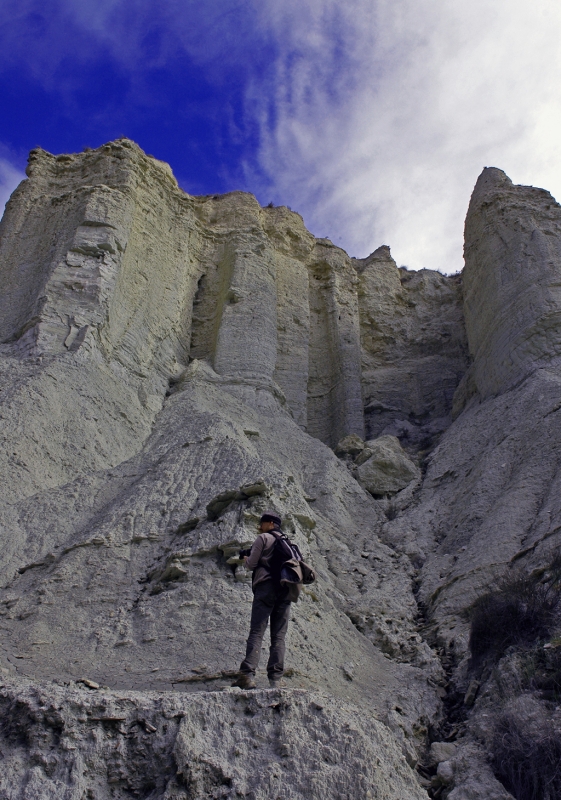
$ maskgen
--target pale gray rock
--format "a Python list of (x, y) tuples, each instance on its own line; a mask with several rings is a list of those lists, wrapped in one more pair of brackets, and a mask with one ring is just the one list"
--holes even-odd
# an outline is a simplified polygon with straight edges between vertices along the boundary
[(425, 795), (404, 760), (388, 729), (374, 718), (367, 718), (360, 709), (322, 694), (293, 690), (202, 692), (190, 695), (81, 690), (77, 687), (41, 686), (21, 682), (0, 687), (2, 769), (0, 773), (0, 794), (7, 800), (42, 800), (46, 798), (74, 800), (95, 796), (96, 800), (136, 796), (200, 800), (249, 796), (262, 800), (281, 795), (289, 800), (330, 798), (383, 797), (392, 800), (421, 800)]
[[(249, 579), (236, 554), (254, 540), (260, 515), (271, 507), (283, 516), (286, 528), (319, 575), (317, 583), (303, 591), (290, 627), (286, 678), (289, 690), (328, 693), (341, 711), (341, 734), (331, 727), (333, 776), (349, 772), (343, 707), (360, 708), (360, 733), (349, 734), (370, 755), (359, 763), (365, 776), (376, 766), (371, 792), (385, 793), (385, 774), (404, 774), (390, 791), (397, 797), (420, 796), (411, 768), (424, 744), (427, 721), (439, 716), (439, 694), (426, 678), (441, 679), (441, 664), (419, 634), (412, 564), (379, 539), (386, 514), (329, 449), (348, 434), (364, 437), (358, 277), (346, 253), (308, 234), (299, 216), (285, 209), (264, 209), (248, 194), (193, 198), (179, 190), (168, 167), (148, 157), (126, 139), (93, 151), (61, 158), (36, 150), (30, 159), (29, 178), (14, 194), (0, 228), (2, 344), (0, 348), (3, 495), (0, 522), (7, 535), (0, 570), (1, 670), (12, 680), (79, 682), (84, 693), (137, 691), (141, 699), (156, 691), (165, 708), (186, 691), (210, 714), (217, 695), (204, 692), (228, 687), (243, 655), (251, 601)], [(47, 761), (26, 762), (25, 747), (17, 753), (10, 798), (73, 795), (65, 776)], [(147, 789), (144, 774), (166, 771), (126, 747), (126, 737), (108, 779), (114, 789), (126, 784), (157, 797), (176, 796), (163, 784)], [(199, 753), (192, 791), (205, 792), (203, 777), (227, 757), (217, 749), (208, 763)], [(239, 765), (233, 779), (266, 797), (270, 784), (250, 785), (251, 771)], [(205, 741), (198, 711), (181, 736)], [(78, 773), (89, 757), (85, 738), (74, 746)], [(162, 709), (140, 723), (147, 736), (160, 727)], [(393, 746), (376, 756), (368, 749), (379, 734)], [(97, 791), (96, 776), (75, 782), (81, 793)], [(74, 703), (70, 689), (62, 687), (58, 704)], [(332, 782), (344, 796), (346, 777)], [(222, 723), (230, 724), (229, 712), (216, 710)], [(120, 726), (118, 709), (106, 724)], [(325, 793), (325, 779), (318, 777), (317, 792)]]
[[(385, 246), (361, 261), (309, 233), (298, 215), (285, 208), (263, 208), (245, 192), (196, 198), (181, 192), (167, 166), (147, 157), (134, 143), (121, 139), (96, 150), (64, 157), (33, 151), (27, 180), (17, 189), (0, 224), (0, 452), (2, 552), (0, 587), (3, 767), (0, 790), (9, 800), (56, 797), (234, 797), (236, 791), (267, 799), (281, 782), (288, 797), (368, 796), (424, 797), (412, 769), (444, 722), (446, 691), (463, 696), (474, 679), (481, 683), (454, 745), (432, 755), (441, 767), (434, 779), (453, 800), (509, 797), (493, 775), (485, 748), (500, 692), (517, 692), (515, 660), (505, 661), (493, 677), (475, 676), (468, 669), (466, 609), (514, 562), (527, 571), (542, 569), (561, 538), (559, 401), (561, 376), (556, 328), (560, 209), (546, 192), (512, 185), (500, 171), (485, 171), (474, 192), (466, 224), (466, 269), (462, 277), (398, 269)], [(289, 628), (286, 689), (277, 694), (258, 689), (253, 696), (228, 688), (243, 655), (251, 598), (250, 583), (237, 552), (252, 542), (261, 513), (274, 508), (318, 574), (318, 583), (304, 589)], [(292, 741), (305, 741), (305, 754), (289, 749)], [(246, 765), (259, 763), (259, 779)]]
[(182, 721), (174, 751), (178, 770), (192, 797), (203, 800), (214, 791), (230, 787), (231, 796), (252, 796), (259, 800), (267, 800), (280, 794), (288, 798), (353, 798), (357, 796), (393, 798), (421, 798), (425, 796), (412, 773), (408, 770), (388, 731), (373, 720), (367, 722), (357, 708), (333, 703), (331, 699), (302, 692), (273, 691), (251, 694), (217, 695), (193, 698)]
[(357, 461), (359, 465), (356, 471), (358, 482), (369, 492), (375, 496), (389, 495), (394, 494), (403, 489), (409, 484), (420, 477), (420, 470), (408, 456), (401, 446), (396, 436), (386, 435), (365, 443), (365, 447)]
[(384, 539), (398, 544), (404, 532), (428, 556), (424, 565), (420, 597), (442, 626), (442, 643), (465, 654), (467, 646), (467, 629), (463, 611), (483, 592), (496, 585), (497, 579), (512, 563), (530, 571), (546, 563), (552, 552), (561, 542), (560, 532), (561, 516), (558, 456), (561, 445), (561, 429), (557, 417), (561, 384), (561, 375), (544, 369), (536, 372), (517, 388), (465, 410), (445, 435), (441, 443), (431, 456), (423, 486), (416, 504), (405, 510), (404, 516), (387, 524)]
[(455, 754), (458, 746), (452, 742), (432, 742), (430, 749), (430, 755), (431, 759), (434, 763), (439, 764), (442, 762), (449, 761)]
[[(512, 387), (498, 359), (494, 368), (490, 362), (491, 342), (519, 342), (512, 326), (525, 319), (530, 331), (532, 314), (537, 327), (541, 326), (543, 308), (531, 293), (511, 289), (508, 261), (491, 255), (486, 249), (487, 233), (502, 254), (501, 236), (513, 243), (531, 225), (545, 226), (560, 210), (546, 192), (513, 185), (499, 170), (485, 170), (475, 189), (466, 224), (467, 263), (463, 278), (469, 293), (466, 297), (466, 315), (476, 376), (479, 368), (490, 379), (500, 373), (503, 377), (493, 385), (499, 394), (481, 401), (488, 390), (478, 383), (481, 394), (472, 398), (429, 457), (426, 475), (416, 499), (397, 519), (387, 522), (383, 538), (398, 548), (417, 549), (426, 556), (419, 595), (439, 624), (439, 644), (463, 654), (467, 648), (467, 627), (463, 612), (483, 592), (489, 589), (512, 562), (530, 571), (544, 563), (558, 544), (561, 519), (558, 455), (561, 444), (561, 428), (558, 417), (561, 370), (551, 361), (546, 368), (538, 349), (532, 367), (531, 358), (525, 361), (526, 378)], [(520, 314), (503, 311), (499, 301), (496, 315), (482, 286), (506, 287), (520, 307)], [(561, 279), (561, 264), (544, 255), (542, 287), (554, 273)], [(541, 274), (533, 249), (527, 253), (528, 269)], [(521, 250), (517, 270), (523, 270)]]
[(350, 434), (342, 439), (337, 445), (333, 451), (338, 455), (344, 455), (357, 456), (364, 450), (365, 444), (361, 438), (355, 434)]
[(443, 761), (438, 764), (437, 773), (437, 777), (440, 783), (445, 786), (450, 786), (454, 781), (454, 766), (452, 762), (448, 761)]
[(445, 780), (452, 779), (448, 782), (449, 792), (447, 796), (449, 800), (513, 800), (513, 796), (506, 790), (493, 774), (485, 750), (478, 744), (471, 742), (462, 742), (454, 759), (450, 762), (442, 762), (448, 765), (444, 770)]
[(454, 393), (469, 364), (462, 306), (462, 282), (460, 276), (445, 276), (430, 270), (410, 271), (397, 267), (387, 246), (382, 246), (365, 259), (354, 259), (359, 278), (359, 305), (362, 351), (362, 372), (366, 434), (369, 439), (385, 434), (397, 435), (405, 448), (415, 451), (432, 447), (450, 423)]
[(555, 287), (561, 278), (561, 263), (556, 255), (560, 240), (556, 225), (561, 209), (548, 194), (529, 187), (516, 187), (499, 170), (485, 170), (475, 189), (466, 223), (465, 313), (473, 365), (457, 393), (456, 418), (428, 459), (426, 476), (412, 503), (384, 527), (383, 539), (422, 565), (419, 597), (431, 620), (433, 640), (454, 665), (451, 685), (473, 705), (467, 712), (466, 749), (454, 760), (454, 785), (449, 798), (510, 797), (492, 775), (487, 752), (474, 742), (488, 744), (488, 733), (502, 700), (521, 692), (522, 674), (501, 664), (492, 674), (502, 675), (500, 688), (495, 677), (470, 673), (467, 665), (469, 626), (466, 612), (476, 599), (497, 585), (497, 580), (513, 566), (527, 573), (544, 568), (561, 542), (561, 518), (559, 468), (561, 427), (558, 416), (561, 373), (556, 335), (547, 335), (556, 313)]
[(538, 368), (561, 367), (561, 293), (559, 289), (559, 278), (561, 271), (561, 207), (547, 191), (533, 187), (515, 186), (501, 170), (487, 167), (480, 176), (474, 190), (466, 219), (465, 236), (465, 255), (466, 265), (463, 275), (466, 323), (470, 352), (473, 358), (473, 377), (479, 394), (484, 398), (502, 393), (515, 386)]

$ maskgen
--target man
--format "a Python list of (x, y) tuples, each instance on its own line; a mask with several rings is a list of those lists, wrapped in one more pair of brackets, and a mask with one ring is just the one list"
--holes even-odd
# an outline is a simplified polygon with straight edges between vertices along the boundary
[(271, 646), (267, 669), (270, 688), (280, 687), (284, 668), (285, 640), (290, 613), (289, 590), (272, 579), (270, 566), (270, 562), (276, 540), (274, 533), (281, 534), (281, 519), (275, 512), (267, 512), (261, 516), (259, 528), (260, 532), (251, 549), (250, 555), (245, 557), (245, 567), (253, 571), (252, 580), (253, 599), (250, 628), (245, 658), (241, 664), (238, 679), (233, 685), (246, 689), (255, 688), (255, 673), (259, 662), (264, 634), (270, 617)]

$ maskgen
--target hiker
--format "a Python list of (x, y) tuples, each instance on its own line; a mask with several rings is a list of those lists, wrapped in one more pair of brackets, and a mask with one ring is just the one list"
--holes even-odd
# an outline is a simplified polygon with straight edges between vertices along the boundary
[(275, 512), (267, 512), (261, 516), (259, 527), (260, 533), (253, 544), (249, 556), (245, 555), (245, 568), (253, 571), (252, 580), (253, 599), (250, 628), (245, 657), (241, 664), (238, 679), (233, 685), (245, 689), (255, 688), (254, 676), (259, 662), (264, 634), (270, 617), (271, 635), (271, 643), (267, 671), (270, 688), (280, 687), (284, 668), (285, 640), (290, 614), (291, 593), (288, 586), (273, 578), (271, 560), (275, 546), (276, 539), (282, 536), (281, 519)]

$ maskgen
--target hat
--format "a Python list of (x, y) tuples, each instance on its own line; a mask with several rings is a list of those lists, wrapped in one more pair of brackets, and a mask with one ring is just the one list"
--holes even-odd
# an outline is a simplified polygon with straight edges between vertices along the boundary
[(273, 522), (276, 526), (281, 527), (282, 521), (279, 515), (274, 512), (266, 512), (260, 517), (260, 522)]

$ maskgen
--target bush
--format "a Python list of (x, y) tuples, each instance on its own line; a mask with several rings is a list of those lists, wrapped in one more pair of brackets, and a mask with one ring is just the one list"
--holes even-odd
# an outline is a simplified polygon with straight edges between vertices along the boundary
[(471, 609), (471, 625), (469, 646), (471, 654), (471, 667), (476, 666), (486, 658), (499, 659), (508, 647), (515, 645), (529, 646), (539, 639), (548, 637), (556, 626), (557, 612), (561, 599), (561, 555), (556, 555), (548, 569), (538, 574), (527, 575), (520, 571), (513, 571), (499, 581), (497, 589), (484, 595), (475, 602)]
[(529, 696), (522, 696), (511, 703), (496, 721), (491, 745), (493, 770), (496, 776), (517, 800), (559, 800), (561, 796), (561, 732), (558, 727), (561, 720), (557, 719), (546, 706)]
[(542, 697), (557, 701), (561, 698), (561, 645), (559, 642), (553, 643), (549, 642), (545, 647), (539, 647), (533, 655), (533, 673), (530, 683), (531, 688), (540, 690)]

